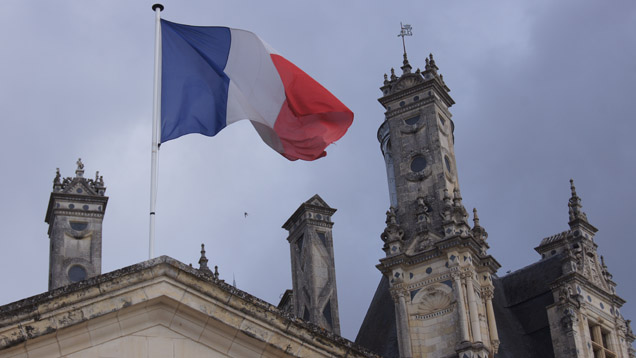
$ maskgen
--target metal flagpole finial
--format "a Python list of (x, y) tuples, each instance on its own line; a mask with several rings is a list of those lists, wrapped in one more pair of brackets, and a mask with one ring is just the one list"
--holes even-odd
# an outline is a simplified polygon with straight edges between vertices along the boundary
[(402, 37), (404, 54), (406, 56), (405, 42), (404, 38), (406, 37), (404, 36), (412, 36), (412, 26), (408, 24), (404, 24), (400, 23), (401, 27), (401, 30), (399, 35), (398, 33), (398, 37)]
[(164, 10), (164, 6), (162, 4), (158, 3), (157, 3), (153, 5), (152, 6), (152, 10), (155, 11), (156, 11), (158, 7), (159, 11), (163, 11)]

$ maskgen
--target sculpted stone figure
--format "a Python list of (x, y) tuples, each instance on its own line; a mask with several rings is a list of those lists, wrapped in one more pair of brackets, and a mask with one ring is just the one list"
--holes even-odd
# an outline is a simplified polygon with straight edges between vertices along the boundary
[(387, 213), (386, 223), (387, 225), (384, 231), (381, 235), (382, 240), (385, 242), (391, 242), (399, 240), (403, 240), (402, 239), (404, 235), (404, 231), (400, 228), (397, 222), (395, 210), (392, 206)]
[(61, 176), (59, 168), (56, 168), (56, 174), (53, 182), (55, 183), (53, 184), (58, 184), (62, 183), (60, 181)]

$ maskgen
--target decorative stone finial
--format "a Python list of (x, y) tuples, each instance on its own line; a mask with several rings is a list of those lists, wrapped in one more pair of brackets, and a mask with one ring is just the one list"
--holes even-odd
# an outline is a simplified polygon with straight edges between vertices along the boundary
[(397, 80), (397, 75), (396, 77), (394, 68), (391, 68), (391, 74), (390, 78), (392, 82), (393, 81)]
[(411, 73), (412, 67), (409, 63), (406, 52), (405, 54), (404, 52), (403, 59), (403, 66), (401, 66), (402, 71), (403, 69), (403, 74)]
[(454, 196), (453, 201), (455, 206), (457, 207), (462, 206), (462, 198), (460, 192), (458, 188), (455, 188), (454, 191)]
[(432, 53), (430, 53), (428, 59), (427, 57), (425, 61), (426, 63), (425, 70), (428, 71), (432, 72), (433, 74), (437, 74), (437, 70), (439, 69), (436, 65)]
[(219, 277), (218, 266), (215, 265), (214, 269), (214, 273), (213, 275), (215, 279), (218, 279)]
[(392, 225), (390, 224), (396, 225), (397, 223), (395, 209), (392, 205), (389, 210), (386, 213), (386, 218), (385, 223), (388, 225)]
[(607, 280), (611, 280), (613, 277), (613, 276), (609, 271), (607, 266), (605, 263), (604, 258), (601, 254), (600, 259), (601, 257), (601, 265), (602, 273), (603, 277)]
[(76, 173), (76, 177), (83, 177), (84, 171), (84, 165), (81, 160), (79, 157), (76, 163), (77, 164), (77, 168), (75, 172)]
[(381, 235), (381, 239), (385, 242), (384, 249), (388, 255), (400, 253), (401, 249), (401, 244), (392, 245), (392, 243), (398, 243), (402, 241), (404, 234), (403, 229), (398, 225), (395, 210), (393, 207), (390, 207), (389, 211), (385, 212), (387, 217), (385, 221), (387, 225), (385, 229)]
[(384, 85), (388, 85), (389, 83), (387, 74), (385, 72), (384, 77)]
[(479, 219), (477, 209), (475, 208), (473, 208), (473, 212), (474, 218), (473, 216), (474, 227), (480, 227), (479, 223)]
[(571, 197), (568, 202), (569, 214), (569, 218), (571, 222), (576, 219), (580, 219), (586, 221), (587, 221), (586, 215), (582, 210), (581, 200), (576, 193), (576, 189), (574, 185), (573, 179), (570, 179)]
[(61, 179), (61, 175), (60, 170), (59, 168), (56, 168), (56, 174), (53, 181), (53, 190), (54, 192), (58, 192), (62, 190), (63, 186)]
[(207, 256), (206, 258), (205, 253), (204, 245), (202, 242), (201, 247), (201, 252), (200, 250), (201, 256), (198, 262), (199, 264), (199, 270), (208, 273), (212, 273), (207, 264), (208, 262)]
[(473, 219), (474, 225), (472, 229), (473, 234), (475, 238), (482, 240), (486, 240), (488, 236), (488, 234), (484, 228), (480, 226), (480, 224), (477, 210), (475, 207), (473, 210), (473, 215), (474, 215)]

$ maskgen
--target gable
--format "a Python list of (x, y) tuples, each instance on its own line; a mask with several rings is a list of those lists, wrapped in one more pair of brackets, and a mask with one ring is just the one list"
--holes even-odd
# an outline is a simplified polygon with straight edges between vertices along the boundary
[(305, 202), (305, 204), (313, 206), (321, 207), (331, 209), (327, 203), (317, 194), (315, 194), (315, 195)]
[(292, 357), (255, 338), (249, 336), (240, 330), (216, 319), (207, 316), (173, 300), (164, 298), (159, 298), (143, 304), (138, 304), (107, 315), (48, 334), (21, 347), (2, 353), (0, 357), (11, 357), (15, 354), (20, 355), (75, 358), (86, 357), (243, 357)]
[(63, 190), (63, 193), (81, 195), (93, 196), (98, 195), (94, 188), (87, 184), (87, 179), (75, 177), (69, 184), (67, 184)]

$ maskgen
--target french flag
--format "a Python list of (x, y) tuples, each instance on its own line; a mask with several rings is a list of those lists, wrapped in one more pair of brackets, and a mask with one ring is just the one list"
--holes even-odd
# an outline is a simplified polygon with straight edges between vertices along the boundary
[(272, 148), (290, 160), (313, 160), (326, 155), (325, 148), (343, 136), (353, 121), (353, 113), (333, 95), (304, 72), (279, 54), (252, 32), (224, 27), (197, 27), (161, 20), (162, 50), (161, 143), (191, 133), (198, 133), (208, 136), (214, 136), (227, 125), (243, 119), (249, 119), (262, 139)]

